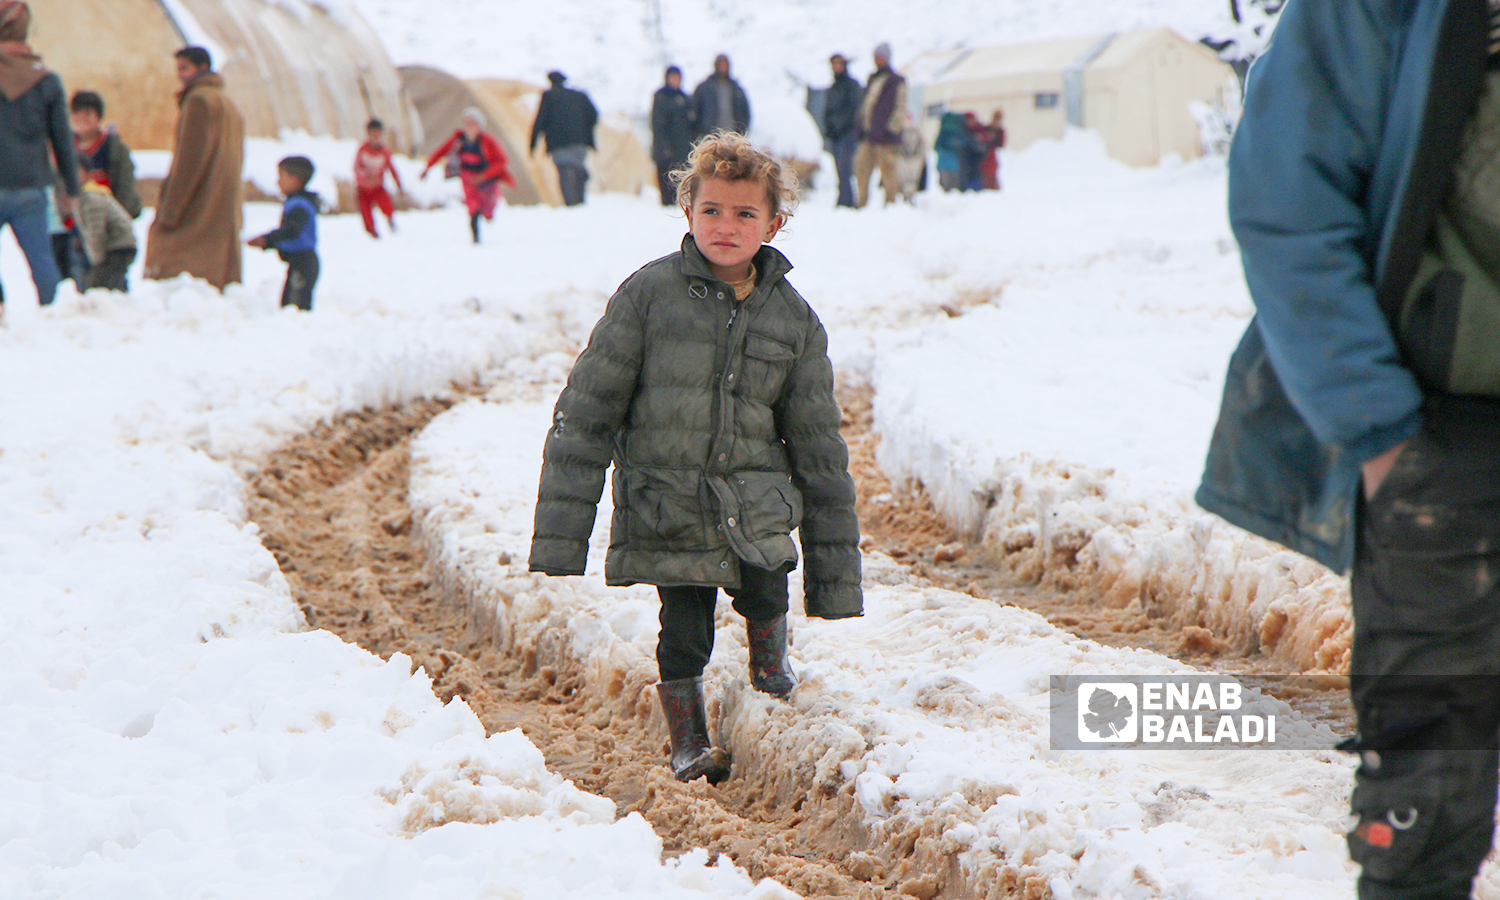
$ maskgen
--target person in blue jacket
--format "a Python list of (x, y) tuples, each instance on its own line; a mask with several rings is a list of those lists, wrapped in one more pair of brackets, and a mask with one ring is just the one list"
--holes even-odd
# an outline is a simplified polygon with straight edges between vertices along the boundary
[(289, 267), (281, 301), (281, 307), (294, 306), (308, 312), (312, 307), (312, 293), (318, 279), (320, 264), (317, 252), (317, 217), (320, 197), (306, 189), (315, 171), (313, 162), (305, 157), (294, 156), (284, 158), (278, 162), (278, 187), (285, 197), (281, 222), (275, 230), (247, 241), (248, 245), (265, 249), (275, 249)]
[(1350, 681), (1359, 730), (1342, 748), (1359, 754), (1348, 837), (1350, 856), (1361, 865), (1360, 898), (1465, 898), (1493, 837), (1500, 730), (1500, 152), (1500, 2), (1489, 0), (1289, 0), (1268, 50), (1249, 71), (1244, 110), (1230, 153), (1229, 206), (1256, 314), (1230, 362), (1221, 411), (1197, 498), (1203, 508), (1351, 575), (1354, 631)]

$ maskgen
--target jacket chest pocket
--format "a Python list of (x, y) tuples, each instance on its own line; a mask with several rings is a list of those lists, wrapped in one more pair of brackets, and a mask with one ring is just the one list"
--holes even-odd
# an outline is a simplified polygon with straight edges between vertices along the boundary
[(751, 333), (746, 336), (744, 355), (744, 367), (737, 393), (756, 397), (769, 403), (780, 395), (781, 389), (797, 357), (796, 351), (793, 347), (762, 335)]

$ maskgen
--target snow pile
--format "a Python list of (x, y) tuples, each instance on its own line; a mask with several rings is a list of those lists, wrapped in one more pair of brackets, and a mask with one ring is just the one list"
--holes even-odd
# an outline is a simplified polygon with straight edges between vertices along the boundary
[[(749, 690), (742, 626), (734, 616), (721, 616), (715, 658), (704, 676), (712, 706), (720, 707), (719, 739), (736, 755), (735, 777), (764, 782), (763, 794), (808, 816), (832, 809), (863, 824), (872, 871), (915, 851), (900, 890), (929, 897), (940, 888), (983, 892), (997, 885), (1045, 886), (1054, 897), (1286, 897), (1348, 893), (1352, 882), (1340, 831), (1351, 765), (1331, 750), (1333, 735), (1302, 724), (1278, 701), (1258, 700), (1278, 715), (1288, 750), (1060, 753), (1049, 750), (1048, 691), (1050, 675), (1108, 672), (1151, 674), (1191, 671), (1154, 653), (1103, 648), (1056, 629), (1034, 614), (951, 592), (913, 587), (901, 567), (876, 557), (868, 560), (866, 617), (827, 623), (793, 615), (794, 660), (803, 681), (788, 705)], [(602, 580), (608, 509), (593, 533), (588, 576), (555, 580), (525, 573), (540, 444), (549, 422), (549, 405), (518, 403), (498, 389), (488, 399), (464, 403), (434, 420), (413, 445), (411, 501), (437, 576), (509, 653), (567, 673), (586, 673), (585, 688), (616, 715), (654, 717), (655, 601), (651, 588), (605, 589)], [(957, 854), (956, 873), (944, 860)]]
[[(510, 289), (486, 274), (497, 253), (462, 242), (461, 217), (415, 214), (405, 218), (397, 252), (372, 253), (353, 216), (324, 221), (324, 275), (313, 315), (276, 308), (283, 268), (270, 254), (246, 255), (246, 283), (221, 295), (197, 281), (137, 282), (131, 294), (61, 292), (53, 308), (36, 309), (14, 246), (2, 249), (8, 315), (0, 336), (0, 547), (5, 627), (0, 633), (0, 896), (196, 896), (209, 888), (220, 897), (306, 896), (348, 898), (481, 896), (763, 898), (792, 896), (698, 853), (663, 864), (661, 842), (639, 816), (616, 821), (614, 804), (579, 791), (544, 768), (541, 754), (517, 733), (489, 736), (467, 705), (441, 703), (404, 656), (386, 662), (325, 632), (306, 632), (282, 574), (245, 519), (241, 476), (267, 448), (340, 412), (407, 401), (554, 343), (576, 295), (554, 282), (525, 317), (509, 306)], [(278, 210), (265, 204), (247, 206), (247, 232), (270, 227)]]

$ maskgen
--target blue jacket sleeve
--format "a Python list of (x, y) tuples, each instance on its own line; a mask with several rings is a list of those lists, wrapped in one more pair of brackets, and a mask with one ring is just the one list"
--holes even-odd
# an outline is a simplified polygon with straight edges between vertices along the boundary
[(1397, 343), (1376, 299), (1374, 262), (1383, 224), (1371, 217), (1368, 199), (1396, 74), (1400, 29), (1390, 18), (1394, 4), (1377, 0), (1292, 0), (1283, 11), (1270, 47), (1250, 70), (1243, 116), (1230, 154), (1229, 197), (1230, 215), (1267, 352), (1287, 396), (1321, 443), (1345, 447), (1357, 461), (1368, 460), (1414, 434), (1420, 424), (1421, 391), (1413, 374), (1402, 365)]

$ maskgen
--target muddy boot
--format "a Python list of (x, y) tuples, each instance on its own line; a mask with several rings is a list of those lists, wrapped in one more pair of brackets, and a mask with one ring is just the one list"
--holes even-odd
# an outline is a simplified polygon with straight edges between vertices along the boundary
[(783, 615), (771, 620), (746, 620), (751, 679), (754, 688), (777, 698), (784, 698), (789, 695), (798, 682), (787, 660), (787, 617)]
[(708, 735), (706, 716), (700, 678), (688, 678), (663, 682), (657, 685), (659, 696), (670, 734), (671, 748), (671, 766), (677, 780), (685, 782), (705, 776), (710, 784), (716, 784), (728, 777), (730, 770), (729, 757), (721, 750), (713, 748)]

